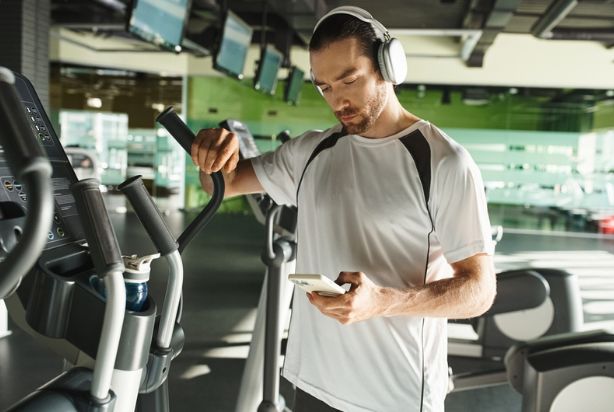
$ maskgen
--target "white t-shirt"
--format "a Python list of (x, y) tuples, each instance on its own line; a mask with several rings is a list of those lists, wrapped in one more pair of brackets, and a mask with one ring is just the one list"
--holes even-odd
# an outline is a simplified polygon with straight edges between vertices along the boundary
[[(429, 122), (419, 121), (401, 132), (386, 138), (372, 139), (354, 135), (342, 136), (340, 124), (324, 132), (309, 132), (252, 161), (256, 175), (264, 189), (277, 203), (298, 206), (297, 236), (298, 240), (296, 273), (320, 273), (334, 280), (341, 271), (361, 271), (380, 286), (404, 289), (452, 276), (452, 269), (449, 264), (483, 252), (492, 254), (493, 246), (483, 185), (479, 171), (467, 151)], [(308, 300), (304, 292), (297, 289), (294, 295), (292, 316), (283, 374), (292, 383), (335, 408), (345, 411), (443, 411), (448, 382), (446, 319), (404, 316), (375, 318), (345, 326), (319, 312)], [(325, 140), (327, 146), (305, 167), (315, 148)]]

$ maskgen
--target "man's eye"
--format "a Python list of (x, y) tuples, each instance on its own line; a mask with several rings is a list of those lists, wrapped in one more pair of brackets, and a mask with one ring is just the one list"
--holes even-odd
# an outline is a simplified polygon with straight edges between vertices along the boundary
[(322, 87), (324, 86), (320, 86), (320, 90), (324, 93), (328, 92), (330, 89), (330, 87), (328, 86)]
[(357, 79), (355, 78), (351, 78), (346, 80), (345, 79), (344, 84), (350, 84), (354, 83)]

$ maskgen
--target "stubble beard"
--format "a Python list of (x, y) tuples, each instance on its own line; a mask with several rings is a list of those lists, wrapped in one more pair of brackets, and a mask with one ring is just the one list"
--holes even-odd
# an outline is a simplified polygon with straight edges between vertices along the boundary
[[(353, 123), (346, 124), (342, 122), (345, 129), (348, 134), (352, 134), (359, 135), (364, 133), (370, 129), (376, 122), (383, 110), (386, 101), (385, 96), (385, 88), (383, 84), (378, 86), (376, 90), (377, 90), (375, 95), (368, 99), (363, 110), (357, 112), (356, 117), (351, 120)], [(337, 116), (340, 117), (350, 114), (355, 113), (355, 109), (350, 109), (342, 112)], [(359, 119), (357, 123), (355, 121)]]

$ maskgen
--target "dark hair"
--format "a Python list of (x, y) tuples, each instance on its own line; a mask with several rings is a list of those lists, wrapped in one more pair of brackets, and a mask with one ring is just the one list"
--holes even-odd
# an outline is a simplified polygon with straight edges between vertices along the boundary
[(333, 14), (320, 23), (310, 40), (309, 45), (309, 51), (319, 51), (326, 47), (331, 43), (353, 37), (359, 41), (362, 51), (365, 56), (369, 57), (378, 73), (379, 69), (377, 61), (377, 50), (381, 42), (372, 26), (368, 23), (348, 14)]

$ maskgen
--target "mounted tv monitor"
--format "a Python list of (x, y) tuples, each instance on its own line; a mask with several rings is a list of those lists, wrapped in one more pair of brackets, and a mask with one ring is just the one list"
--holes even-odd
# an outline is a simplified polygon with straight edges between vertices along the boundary
[(262, 51), (258, 66), (254, 80), (254, 88), (267, 94), (274, 95), (277, 84), (277, 75), (283, 59), (283, 54), (269, 44)]
[(189, 15), (191, 0), (133, 0), (128, 8), (127, 19), (127, 30), (142, 39), (163, 48), (177, 52), (181, 52), (181, 44)]
[(221, 39), (218, 50), (214, 58), (214, 68), (239, 79), (243, 79), (243, 71), (247, 53), (250, 45), (253, 32), (252, 28), (231, 11), (228, 10), (224, 23)]
[(293, 66), (290, 71), (285, 85), (284, 94), (284, 100), (289, 103), (296, 105), (298, 102), (304, 81), (304, 71), (295, 66)]

